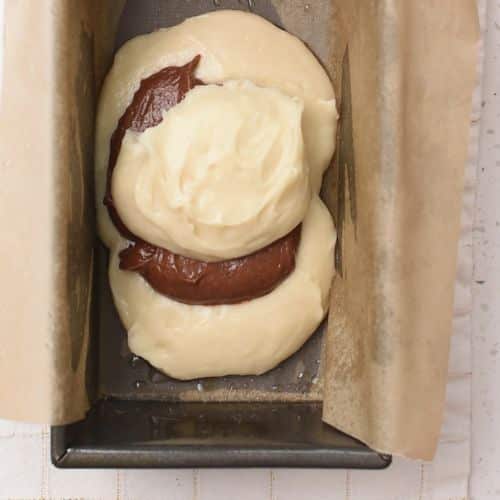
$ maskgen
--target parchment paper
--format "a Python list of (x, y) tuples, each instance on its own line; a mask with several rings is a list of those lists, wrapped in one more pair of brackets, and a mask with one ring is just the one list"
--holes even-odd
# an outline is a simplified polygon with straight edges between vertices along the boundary
[(88, 405), (86, 371), (89, 335), (91, 327), (93, 245), (95, 240), (93, 214), (93, 132), (95, 101), (101, 81), (109, 65), (121, 1), (95, 0), (71, 2), (64, 0), (17, 0), (5, 2), (5, 29), (3, 49), (0, 113), (0, 224), (2, 231), (0, 246), (0, 415), (5, 418), (58, 424), (83, 418)]
[[(255, 10), (303, 39), (323, 62), (335, 85), (342, 117), (335, 163), (325, 177), (322, 193), (333, 213), (339, 233), (332, 301), (321, 381), (309, 384), (299, 396), (308, 399), (323, 398), (325, 421), (383, 451), (426, 459), (433, 455), (441, 421), (451, 321), (457, 240), (471, 96), (475, 75), (477, 24), (474, 0), (303, 0), (200, 1), (188, 2), (201, 11), (227, 7)], [(93, 123), (96, 95), (109, 63), (122, 2), (110, 0), (69, 3), (64, 0), (7, 2), (6, 52), (1, 114), (0, 177), (11, 192), (0, 197), (0, 221), (5, 232), (0, 271), (7, 278), (0, 288), (2, 311), (0, 318), (0, 412), (3, 417), (63, 424), (83, 417), (97, 384), (90, 379), (96, 367), (86, 367), (90, 340), (99, 328), (93, 277), (95, 237), (92, 178)], [(216, 391), (185, 390), (183, 399), (254, 399), (257, 385), (262, 396), (261, 382), (238, 380), (238, 392), (218, 386)], [(177, 1), (143, 0), (157, 5), (158, 28), (163, 15), (180, 22), (183, 16)], [(292, 399), (296, 396), (269, 387), (265, 399)], [(147, 389), (139, 383), (131, 393), (136, 398)], [(31, 117), (28, 123), (19, 120), (19, 110)], [(282, 373), (299, 376), (295, 367)]]
[(337, 224), (341, 236), (337, 250), (339, 274), (334, 280), (327, 342), (324, 396), (324, 418), (326, 422), (362, 440), (377, 450), (414, 458), (431, 459), (434, 455), (441, 426), (451, 325), (457, 244), (472, 95), (475, 79), (478, 32), (475, 1), (469, 0), (410, 0), (373, 2), (347, 0), (339, 2), (349, 30), (348, 53), (344, 61), (343, 123), (337, 160)]

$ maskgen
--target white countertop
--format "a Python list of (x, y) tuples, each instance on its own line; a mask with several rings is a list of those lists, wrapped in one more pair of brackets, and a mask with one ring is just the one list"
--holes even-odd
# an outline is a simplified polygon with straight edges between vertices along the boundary
[(480, 153), (477, 171), (476, 206), (473, 233), (474, 270), (473, 275), (473, 305), (472, 324), (473, 328), (472, 393), (472, 466), (471, 493), (475, 500), (500, 499), (500, 291), (500, 17), (500, 2), (489, 0), (484, 33), (485, 48), (484, 71), (482, 82), (482, 111), (480, 121)]
[[(443, 432), (459, 428), (465, 437), (456, 443), (449, 442), (461, 456), (452, 464), (445, 453), (439, 454), (432, 465), (396, 459), (389, 469), (381, 472), (318, 470), (153, 470), (149, 471), (83, 470), (58, 470), (50, 465), (48, 427), (0, 421), (0, 499), (9, 498), (60, 499), (64, 498), (153, 500), (157, 499), (200, 500), (261, 500), (367, 499), (374, 500), (456, 500), (470, 498), (477, 500), (500, 499), (500, 307), (500, 61), (500, 0), (479, 0), (483, 24), (484, 52), (484, 69), (481, 89), (475, 100), (483, 103), (473, 116), (471, 156), (477, 157), (477, 137), (479, 137), (479, 155), (476, 168), (469, 168), (468, 182), (471, 189), (475, 185), (474, 225), (464, 229), (461, 251), (465, 256), (472, 255), (472, 312), (467, 306), (468, 290), (457, 292), (458, 300), (466, 296), (464, 314), (457, 319), (457, 329), (465, 330), (467, 337), (460, 339), (462, 349), (452, 360), (472, 367), (454, 380), (452, 374), (449, 387), (449, 406), (462, 399), (465, 408), (452, 408)], [(473, 191), (466, 203), (474, 207)], [(467, 348), (471, 337), (472, 355)], [(468, 359), (457, 361), (461, 354)]]

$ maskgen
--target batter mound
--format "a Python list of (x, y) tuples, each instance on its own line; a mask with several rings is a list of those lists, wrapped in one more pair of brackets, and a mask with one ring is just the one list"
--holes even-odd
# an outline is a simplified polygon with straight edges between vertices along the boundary
[(337, 117), (333, 88), (323, 68), (301, 41), (254, 14), (237, 11), (219, 11), (189, 19), (178, 26), (135, 38), (121, 48), (103, 86), (98, 112), (96, 146), (96, 187), (99, 234), (110, 250), (109, 277), (115, 304), (128, 334), (130, 349), (167, 374), (180, 379), (237, 374), (262, 374), (298, 350), (325, 317), (333, 271), (334, 228), (330, 215), (318, 197), (322, 176), (334, 152)]
[(285, 281), (267, 295), (235, 305), (204, 306), (183, 304), (157, 293), (136, 273), (121, 271), (118, 266), (118, 252), (127, 244), (125, 240), (113, 250), (109, 270), (109, 277), (115, 303), (128, 334), (128, 340), (131, 351), (147, 360), (154, 366), (172, 377), (184, 379), (212, 376), (261, 374), (272, 368), (299, 349), (323, 319), (328, 308), (330, 286), (333, 275), (335, 232), (330, 214), (319, 198), (315, 195), (303, 224), (302, 235), (295, 269)]

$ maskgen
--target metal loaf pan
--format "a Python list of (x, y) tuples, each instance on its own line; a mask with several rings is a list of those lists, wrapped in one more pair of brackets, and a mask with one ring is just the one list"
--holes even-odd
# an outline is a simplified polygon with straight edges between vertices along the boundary
[[(381, 469), (390, 465), (390, 457), (376, 453), (361, 443), (323, 423), (321, 419), (321, 347), (324, 323), (302, 349), (271, 372), (259, 377), (228, 377), (185, 382), (168, 378), (128, 351), (125, 332), (114, 308), (107, 280), (107, 252), (101, 244), (96, 242), (91, 319), (91, 346), (89, 354), (88, 386), (94, 402), (86, 419), (74, 424), (52, 428), (52, 462), (59, 467), (131, 467), (136, 468), (169, 467), (316, 467)], [(308, 43), (324, 63), (324, 38), (330, 36), (331, 12), (320, 15), (322, 6), (329, 3), (321, 0), (307, 2), (282, 0), (271, 1), (211, 0), (130, 0), (126, 3), (119, 25), (116, 48), (134, 36), (178, 23), (185, 18), (218, 8), (235, 8), (254, 11), (283, 27), (280, 12), (301, 9), (303, 21), (295, 26), (295, 32)]]

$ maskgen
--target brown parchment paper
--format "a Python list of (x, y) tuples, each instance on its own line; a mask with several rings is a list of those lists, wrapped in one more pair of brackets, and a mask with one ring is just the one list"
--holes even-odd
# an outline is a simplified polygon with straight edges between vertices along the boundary
[(343, 121), (337, 158), (337, 221), (340, 237), (337, 249), (339, 275), (334, 280), (327, 341), (323, 420), (378, 450), (415, 458), (430, 459), (434, 456), (441, 425), (445, 390), (464, 165), (466, 157), (478, 34), (475, 2), (471, 0), (384, 0), (378, 1), (347, 0), (338, 2), (348, 28), (348, 51), (343, 61), (342, 105)]
[(54, 282), (54, 329), (52, 407), (52, 423), (73, 421), (83, 418), (91, 400), (95, 395), (95, 352), (89, 353), (89, 340), (96, 341), (94, 305), (96, 299), (93, 287), (95, 251), (95, 223), (93, 187), (94, 140), (95, 110), (101, 83), (111, 62), (113, 41), (123, 2), (119, 0), (87, 0), (75, 2), (61, 1), (52, 2), (54, 17), (54, 44), (52, 50), (56, 60), (52, 72), (54, 79), (53, 124), (54, 156), (53, 161), (54, 197), (54, 222), (53, 261), (55, 265)]
[(28, 421), (62, 423), (82, 418), (88, 405), (85, 374), (89, 338), (91, 271), (94, 236), (92, 207), (93, 133), (95, 100), (99, 84), (109, 63), (114, 32), (120, 9), (120, 1), (15, 0), (5, 2), (3, 62), (0, 109), (0, 225), (2, 231), (0, 249), (0, 417)]
[[(11, 189), (0, 197), (0, 220), (5, 230), (0, 267), (6, 286), (0, 286), (0, 413), (2, 417), (63, 424), (83, 417), (94, 387), (102, 393), (128, 397), (168, 399), (171, 392), (185, 400), (323, 400), (325, 421), (383, 451), (424, 458), (432, 456), (440, 427), (451, 322), (456, 247), (477, 35), (474, 0), (254, 0), (247, 2), (236, 0), (131, 0), (128, 8), (148, 13), (153, 29), (180, 22), (184, 17), (220, 7), (253, 10), (302, 38), (318, 56), (334, 81), (342, 117), (335, 163), (326, 175), (322, 193), (334, 215), (339, 233), (331, 310), (320, 378), (311, 371), (311, 380), (303, 375), (304, 367), (317, 364), (322, 331), (274, 375), (204, 382), (205, 390), (200, 393), (197, 381), (183, 386), (149, 372), (126, 351), (117, 365), (119, 377), (100, 377), (99, 383), (93, 383), (95, 356), (87, 354), (98, 331), (101, 342), (101, 368), (119, 352), (120, 338), (100, 335), (114, 322), (112, 308), (93, 314), (106, 291), (93, 287), (96, 266), (92, 160), (95, 101), (112, 53), (122, 1), (20, 0), (6, 3), (5, 61), (0, 118), (0, 176)], [(118, 45), (142, 26), (132, 11), (121, 23)], [(20, 112), (31, 120), (19, 120)]]
[[(2, 78), (0, 84), (0, 225), (2, 232), (0, 247), (0, 274), (2, 281), (0, 288), (0, 411), (3, 418), (45, 420), (51, 417), (50, 404), (51, 381), (48, 375), (52, 369), (52, 353), (48, 345), (52, 324), (49, 315), (52, 305), (48, 292), (50, 281), (50, 238), (51, 214), (48, 207), (50, 198), (50, 130), (45, 126), (49, 104), (50, 65), (40, 57), (49, 53), (51, 23), (43, 1), (36, 4), (31, 12), (26, 12), (28, 1), (5, 2), (2, 65)], [(29, 30), (31, 37), (24, 37)]]

